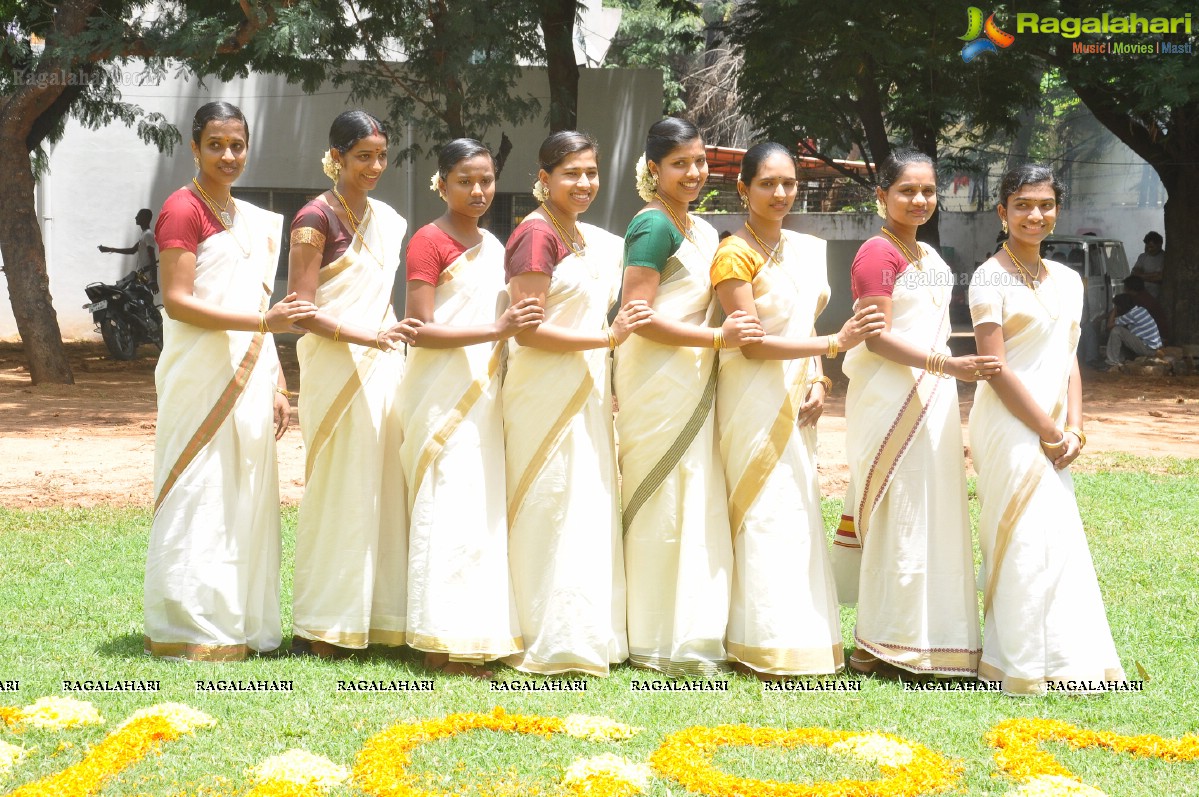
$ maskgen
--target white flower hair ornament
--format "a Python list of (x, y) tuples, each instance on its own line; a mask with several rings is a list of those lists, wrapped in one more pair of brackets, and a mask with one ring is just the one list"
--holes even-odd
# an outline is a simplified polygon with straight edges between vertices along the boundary
[(331, 150), (325, 150), (323, 154), (321, 162), (323, 171), (326, 176), (335, 183), (339, 178), (341, 167), (340, 163), (334, 160), (331, 154)]
[(439, 171), (435, 170), (431, 177), (430, 184), (430, 190), (439, 195), (443, 199), (447, 198), (440, 186), (441, 176)]
[(647, 157), (645, 153), (636, 161), (635, 173), (636, 179), (636, 189), (638, 194), (644, 201), (649, 202), (655, 198), (659, 183), (658, 177), (649, 171)]

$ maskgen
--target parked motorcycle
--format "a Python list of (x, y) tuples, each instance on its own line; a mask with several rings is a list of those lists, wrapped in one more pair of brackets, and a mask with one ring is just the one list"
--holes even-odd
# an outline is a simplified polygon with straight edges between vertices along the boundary
[(161, 350), (163, 345), (162, 318), (159, 305), (155, 304), (150, 275), (144, 269), (132, 271), (112, 285), (97, 282), (86, 286), (85, 290), (91, 302), (82, 306), (91, 312), (96, 326), (113, 358), (119, 360), (132, 360), (140, 344), (149, 343)]

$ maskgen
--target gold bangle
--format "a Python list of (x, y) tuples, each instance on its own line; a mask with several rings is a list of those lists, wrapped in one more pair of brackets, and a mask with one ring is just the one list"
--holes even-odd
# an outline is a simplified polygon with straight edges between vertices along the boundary
[(826, 375), (821, 376), (813, 379), (811, 383), (813, 386), (818, 383), (824, 386), (826, 397), (832, 394), (832, 380)]
[(1080, 445), (1080, 450), (1086, 446), (1087, 438), (1082, 428), (1074, 426), (1066, 426), (1064, 429), (1064, 433), (1073, 433), (1078, 437)]
[(827, 350), (826, 357), (829, 359), (834, 359), (837, 357), (839, 350), (839, 345), (835, 335), (827, 335)]
[(276, 386), (275, 391), (286, 398), (291, 398), (298, 394), (296, 394), (291, 392), (283, 388)]
[(259, 323), (259, 333), (265, 335), (268, 331), (265, 312), (260, 312)]
[(713, 334), (713, 347), (717, 352), (725, 348), (723, 332), (722, 328), (715, 328)]
[(610, 327), (605, 330), (607, 335), (608, 347), (610, 351), (615, 350), (619, 343), (613, 331), (612, 331)]
[(339, 340), (341, 330), (344, 322), (339, 320), (336, 326), (332, 339), (333, 342), (338, 342)]
[(375, 342), (376, 344), (376, 348), (382, 351), (383, 347), (381, 339), (381, 336), (384, 330), (379, 330), (376, 334)]

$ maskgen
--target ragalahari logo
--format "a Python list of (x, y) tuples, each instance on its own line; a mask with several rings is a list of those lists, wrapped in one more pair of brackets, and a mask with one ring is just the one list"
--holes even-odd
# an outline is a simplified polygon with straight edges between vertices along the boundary
[(966, 34), (958, 38), (967, 42), (961, 52), (964, 63), (968, 63), (985, 52), (997, 52), (1001, 48), (1008, 48), (1014, 41), (1014, 36), (1001, 30), (995, 22), (994, 14), (989, 15), (984, 23), (982, 11), (977, 7), (970, 6), (968, 10), (968, 28)]

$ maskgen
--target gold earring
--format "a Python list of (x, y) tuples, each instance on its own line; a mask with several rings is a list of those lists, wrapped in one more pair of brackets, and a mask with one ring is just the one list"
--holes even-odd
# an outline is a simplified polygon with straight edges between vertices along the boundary
[(876, 213), (881, 219), (886, 219), (886, 207), (884, 203), (881, 199), (876, 198)]
[(1006, 219), (1001, 219), (1001, 226), (1003, 234), (1006, 235), (1009, 233), (1008, 223)]
[(748, 208), (748, 198), (746, 194), (739, 194), (740, 200), (743, 207)]
[(200, 169), (200, 163), (198, 157), (199, 156), (194, 156), (193, 159), (195, 167), (197, 171)]

